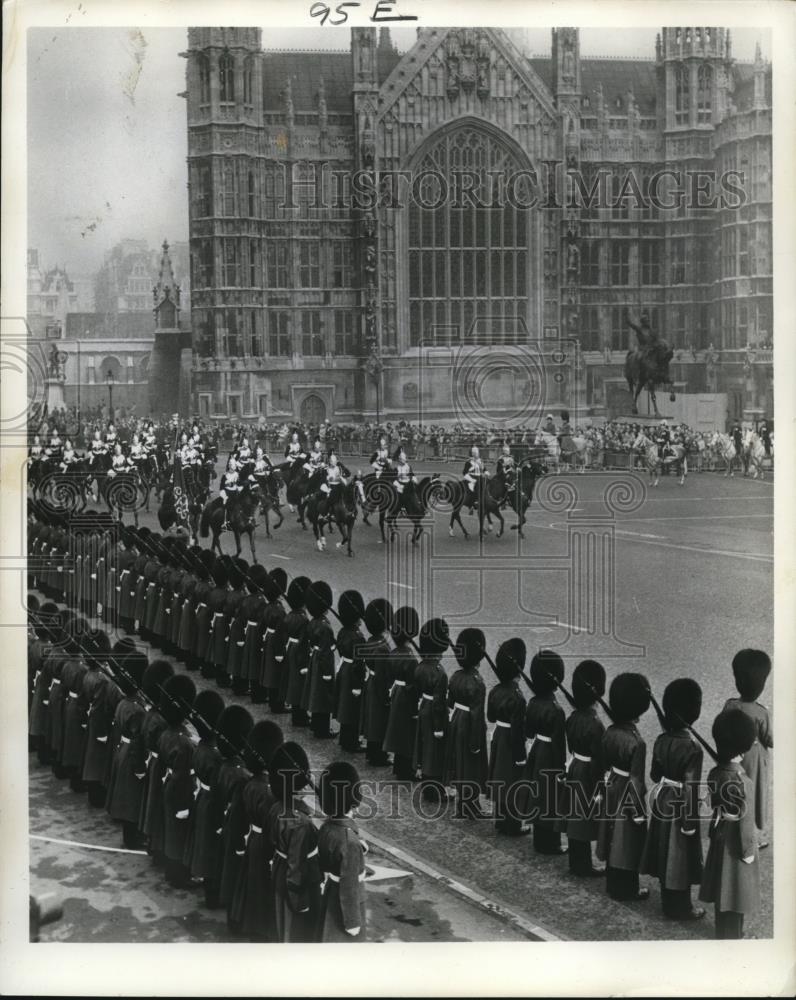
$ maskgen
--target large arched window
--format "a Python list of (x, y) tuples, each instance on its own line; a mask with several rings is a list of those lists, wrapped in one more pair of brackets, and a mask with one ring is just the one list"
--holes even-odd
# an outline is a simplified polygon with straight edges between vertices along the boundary
[(253, 104), (253, 70), (254, 62), (252, 56), (248, 56), (244, 62), (243, 75), (243, 98), (244, 104), (249, 105)]
[(423, 155), (413, 170), (413, 192), (408, 211), (410, 345), (474, 339), (505, 343), (526, 342), (529, 313), (529, 222), (532, 199), (533, 182), (527, 167), (500, 138), (476, 125), (467, 124), (444, 133)]
[(235, 98), (234, 75), (234, 63), (232, 55), (226, 51), (220, 55), (219, 64), (220, 98), (221, 102), (233, 102)]

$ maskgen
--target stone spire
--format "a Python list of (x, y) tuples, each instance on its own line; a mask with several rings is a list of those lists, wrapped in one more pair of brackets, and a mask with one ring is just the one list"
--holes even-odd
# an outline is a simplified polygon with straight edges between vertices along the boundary
[(153, 295), (156, 329), (177, 329), (179, 325), (180, 297), (180, 288), (175, 279), (167, 240), (164, 239), (158, 277), (158, 281), (153, 290)]

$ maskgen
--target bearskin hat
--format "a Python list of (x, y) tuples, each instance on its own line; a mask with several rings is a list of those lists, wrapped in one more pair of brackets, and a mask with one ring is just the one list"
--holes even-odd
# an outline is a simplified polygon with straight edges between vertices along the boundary
[(680, 678), (669, 683), (665, 688), (662, 699), (662, 707), (667, 731), (680, 729), (685, 725), (692, 725), (700, 717), (702, 705), (702, 689), (697, 682), (689, 678)]
[(771, 661), (768, 655), (762, 650), (750, 649), (742, 649), (733, 657), (732, 666), (736, 687), (743, 701), (756, 701), (763, 691), (767, 679), (771, 670)]
[(286, 599), (288, 604), (293, 611), (301, 610), (305, 605), (305, 596), (307, 588), (310, 586), (311, 582), (309, 578), (305, 576), (299, 576), (292, 580), (287, 590)]
[(231, 704), (224, 709), (219, 718), (217, 725), (217, 730), (222, 738), (219, 744), (219, 749), (225, 757), (232, 757), (241, 752), (249, 734), (254, 725), (254, 721), (247, 709), (239, 705)]
[(339, 596), (337, 608), (339, 617), (342, 625), (349, 628), (353, 628), (364, 618), (365, 610), (364, 600), (361, 594), (355, 590), (346, 590)]
[(740, 709), (730, 709), (721, 712), (715, 719), (712, 728), (712, 735), (716, 745), (717, 755), (720, 761), (726, 762), (737, 756), (742, 756), (750, 750), (757, 736), (757, 731), (753, 719)]
[(91, 632), (86, 638), (83, 643), (84, 651), (84, 655), (87, 665), (95, 669), (100, 669), (103, 664), (107, 662), (111, 651), (111, 645), (109, 637), (104, 630), (98, 629)]
[(639, 718), (649, 709), (651, 702), (651, 695), (648, 680), (643, 674), (627, 672), (619, 675), (612, 681), (609, 691), (609, 702), (614, 722), (620, 724), (634, 721)]
[(450, 644), (449, 626), (443, 618), (433, 618), (425, 622), (420, 630), (418, 644), (421, 656), (439, 656), (447, 650)]
[(155, 659), (149, 665), (144, 672), (142, 680), (142, 689), (149, 700), (157, 704), (161, 696), (161, 688), (169, 678), (174, 675), (174, 670), (171, 664), (164, 659)]
[(408, 606), (403, 606), (395, 612), (391, 626), (392, 636), (396, 642), (404, 642), (417, 636), (420, 626), (419, 617), (415, 608)]
[(146, 654), (136, 646), (135, 642), (130, 638), (124, 638), (119, 640), (114, 644), (109, 662), (110, 667), (120, 688), (128, 695), (132, 695), (141, 687), (144, 675), (148, 665)]
[(383, 598), (377, 598), (369, 602), (365, 609), (364, 621), (368, 631), (371, 636), (380, 635), (390, 628), (394, 612), (391, 603)]
[(357, 642), (357, 634), (348, 628), (342, 628), (338, 633), (336, 641), (337, 650), (341, 658), (353, 660), (355, 655)]
[(459, 666), (465, 670), (475, 668), (485, 656), (486, 650), (486, 642), (484, 634), (479, 628), (466, 628), (460, 632), (455, 642), (454, 653)]
[(217, 588), (226, 589), (229, 581), (229, 575), (227, 567), (223, 560), (217, 559), (210, 571)]
[(34, 628), (37, 635), (40, 639), (52, 641), (60, 630), (60, 621), (58, 617), (58, 607), (54, 602), (46, 601), (39, 608), (34, 620)]
[(521, 638), (515, 637), (503, 642), (498, 649), (495, 659), (496, 672), (501, 683), (506, 683), (523, 673), (527, 654), (525, 642)]
[(537, 695), (545, 695), (553, 693), (563, 680), (565, 671), (562, 658), (552, 650), (541, 650), (534, 655), (531, 661), (530, 670), (531, 683), (534, 691)]
[(276, 748), (269, 765), (269, 781), (272, 792), (277, 799), (282, 802), (287, 802), (309, 784), (309, 762), (306, 752), (298, 743), (290, 741)]
[(195, 714), (193, 720), (194, 726), (201, 739), (207, 739), (213, 734), (219, 718), (225, 707), (224, 699), (217, 691), (210, 689), (199, 692), (194, 703)]
[(39, 601), (35, 594), (28, 592), (27, 597), (27, 609), (30, 615), (38, 611), (40, 606)]
[(172, 725), (179, 725), (188, 715), (196, 697), (196, 688), (192, 679), (185, 674), (176, 674), (166, 680), (163, 688), (159, 705), (159, 709), (164, 718)]
[(230, 558), (227, 563), (229, 577), (229, 581), (233, 590), (238, 591), (244, 589), (246, 578), (248, 575), (248, 564), (243, 559), (234, 559)]
[(332, 606), (333, 602), (333, 596), (332, 591), (328, 584), (323, 581), (318, 580), (313, 582), (307, 590), (305, 596), (305, 602), (308, 613), (314, 618), (320, 617), (327, 613)]
[(250, 594), (255, 594), (263, 591), (268, 577), (268, 572), (262, 564), (254, 563), (249, 570), (246, 582), (246, 586)]
[(321, 774), (318, 790), (321, 809), (327, 816), (341, 818), (358, 805), (362, 800), (360, 780), (357, 769), (350, 763), (342, 761), (338, 761), (330, 764)]
[(272, 603), (276, 602), (285, 594), (287, 586), (287, 574), (282, 567), (276, 567), (267, 574), (263, 584), (263, 592), (268, 602)]
[(261, 773), (267, 769), (276, 750), (283, 744), (284, 740), (282, 729), (276, 722), (268, 719), (256, 722), (248, 735), (244, 752), (244, 756), (249, 767), (254, 773)]
[(596, 660), (587, 659), (578, 664), (573, 672), (571, 684), (573, 700), (577, 709), (585, 709), (599, 701), (605, 693), (606, 683), (606, 676), (604, 667)]

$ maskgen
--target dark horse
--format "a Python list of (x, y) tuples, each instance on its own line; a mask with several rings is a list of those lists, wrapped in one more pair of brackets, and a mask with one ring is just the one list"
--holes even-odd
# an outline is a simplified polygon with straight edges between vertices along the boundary
[(311, 493), (306, 503), (306, 514), (312, 525), (319, 551), (325, 550), (326, 546), (324, 531), (327, 525), (336, 524), (342, 539), (335, 544), (338, 549), (346, 545), (348, 557), (352, 557), (354, 553), (352, 548), (353, 530), (357, 515), (358, 480), (354, 479), (334, 489), (328, 497), (321, 490)]
[[(236, 498), (231, 498), (226, 513), (226, 520), (234, 535), (236, 546), (236, 557), (241, 555), (241, 536), (245, 534), (249, 539), (253, 563), (257, 562), (254, 538), (256, 512), (260, 503), (259, 490), (255, 487), (250, 490), (245, 490)], [(202, 538), (207, 538), (212, 530), (211, 548), (221, 553), (219, 537), (224, 529), (225, 519), (225, 511), (222, 505), (218, 504), (217, 499), (206, 503), (201, 515), (200, 532)]]
[[(520, 537), (524, 537), (525, 516), (532, 499), (536, 480), (547, 472), (547, 466), (537, 461), (527, 458), (520, 463), (518, 475), (509, 480), (502, 471), (489, 478), (482, 477), (476, 485), (476, 504), (479, 522), (479, 535), (484, 537), (484, 520), (491, 531), (491, 516), (496, 515), (500, 525), (497, 537), (501, 537), (506, 526), (501, 509), (507, 505), (518, 515), (518, 523), (510, 526), (512, 530), (517, 530)], [(452, 507), (448, 533), (453, 536), (454, 523), (458, 523), (465, 537), (469, 537), (460, 516), (461, 509), (469, 500), (468, 488), (464, 481), (448, 484), (448, 499)]]
[(627, 353), (624, 370), (625, 376), (632, 398), (632, 413), (638, 414), (638, 397), (643, 389), (647, 389), (654, 409), (655, 416), (660, 416), (657, 406), (655, 389), (660, 386), (669, 388), (670, 402), (675, 400), (674, 387), (669, 371), (669, 364), (674, 352), (666, 342), (657, 339), (650, 329), (646, 313), (642, 314), (640, 324), (635, 324), (625, 310), (625, 319), (637, 335), (638, 343), (637, 347)]

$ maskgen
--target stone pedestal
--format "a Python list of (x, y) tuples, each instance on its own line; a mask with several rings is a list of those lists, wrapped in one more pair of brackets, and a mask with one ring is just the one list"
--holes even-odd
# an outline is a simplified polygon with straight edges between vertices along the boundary
[(46, 402), (49, 413), (66, 409), (64, 394), (64, 380), (59, 378), (48, 377), (46, 381)]

